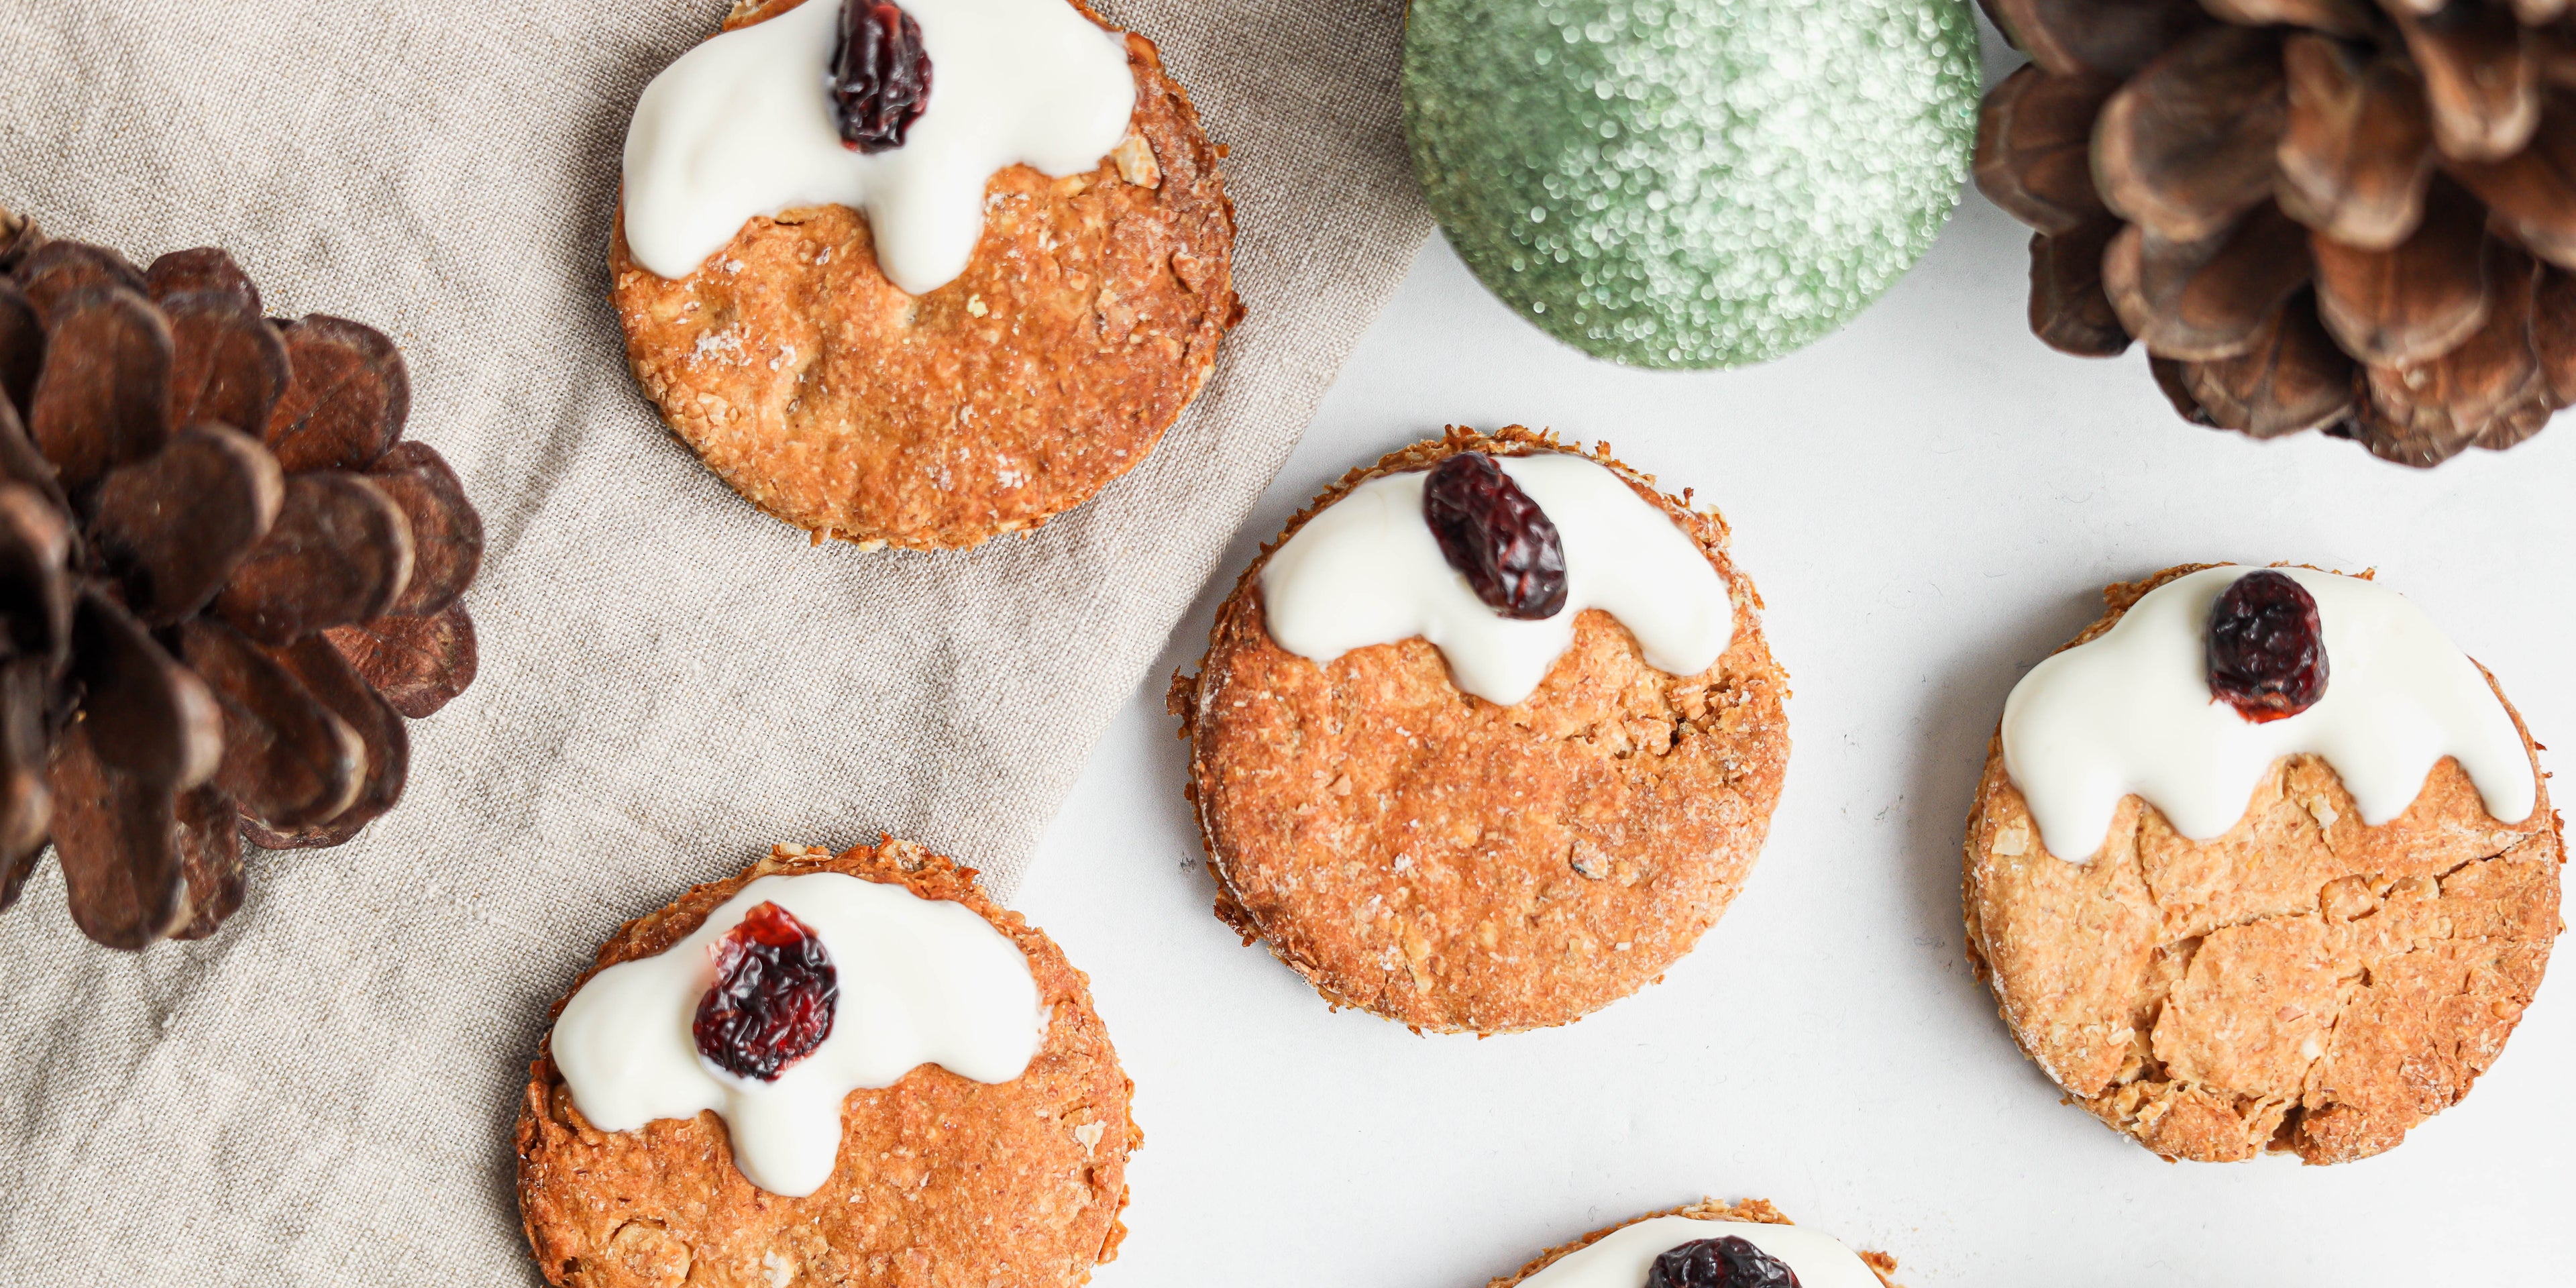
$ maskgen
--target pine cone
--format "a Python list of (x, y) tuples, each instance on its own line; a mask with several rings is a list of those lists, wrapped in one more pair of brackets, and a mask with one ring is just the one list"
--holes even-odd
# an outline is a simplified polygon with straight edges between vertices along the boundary
[(2471, 446), (2501, 450), (2529, 437), (2576, 394), (2576, 38), (2567, 0), (1985, 0), (1990, 17), (2033, 61), (1996, 86), (1983, 103), (1974, 169), (1980, 190), (2033, 228), (2031, 327), (2049, 345), (2073, 354), (2109, 357), (2143, 341), (2157, 380), (2185, 419), (2266, 439), (2319, 427), (2395, 462), (2430, 467)]
[(409, 407), (408, 377), (396, 346), (376, 330), (329, 317), (268, 321), (254, 285), (222, 250), (177, 251), (140, 272), (112, 250), (46, 238), (33, 224), (0, 211), (0, 909), (12, 904), (49, 840), (63, 867), (74, 921), (96, 943), (124, 949), (209, 934), (242, 900), (244, 841), (272, 849), (338, 845), (397, 803), (409, 767), (405, 717), (428, 716), (472, 681), (473, 626), (458, 598), (481, 563), (482, 524), (451, 469), (425, 444), (398, 442)]

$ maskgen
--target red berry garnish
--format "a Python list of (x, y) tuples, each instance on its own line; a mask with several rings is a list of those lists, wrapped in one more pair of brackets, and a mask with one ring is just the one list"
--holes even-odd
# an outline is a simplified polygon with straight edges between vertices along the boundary
[(736, 1076), (768, 1081), (819, 1046), (831, 1032), (838, 994), (837, 973), (818, 937), (779, 905), (765, 901), (749, 910), (742, 921), (710, 948), (716, 964), (716, 983), (701, 999), (692, 1028), (698, 1051), (709, 1060)]
[(1651, 1267), (1643, 1288), (1802, 1288), (1796, 1274), (1789, 1267), (1742, 1237), (1729, 1236), (1684, 1243), (1661, 1254)]
[(2249, 722), (2261, 723), (2296, 715), (2314, 705), (2323, 696), (2330, 675), (2318, 605), (2306, 588), (2284, 573), (2267, 569), (2251, 572), (2236, 580), (2214, 603), (2210, 617), (2206, 655), (2209, 686), (2214, 698), (2228, 702)]
[(1479, 599), (1506, 617), (1540, 621), (1561, 612), (1567, 599), (1564, 554), (1559, 531), (1538, 505), (1487, 454), (1470, 452), (1450, 456), (1431, 471), (1424, 487), (1424, 516), (1447, 562), (1465, 577)]
[(932, 71), (917, 20), (889, 0), (843, 0), (829, 87), (840, 134), (847, 147), (867, 154), (902, 147), (908, 129), (925, 109), (932, 82)]

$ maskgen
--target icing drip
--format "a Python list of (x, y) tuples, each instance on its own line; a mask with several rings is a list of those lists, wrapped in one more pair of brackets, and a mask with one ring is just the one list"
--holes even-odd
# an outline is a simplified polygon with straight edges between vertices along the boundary
[(845, 148), (831, 114), (827, 80), (838, 30), (840, 0), (809, 0), (783, 16), (709, 39), (678, 59), (648, 86), (637, 105), (624, 150), (624, 230), (637, 262), (663, 278), (684, 278), (732, 240), (747, 220), (801, 206), (842, 203), (867, 213), (880, 266), (892, 284), (915, 296), (933, 291), (963, 273), (981, 236), (986, 185), (998, 170), (1021, 163), (1055, 177), (1087, 172), (1121, 142), (1133, 111), (1136, 90), (1123, 41), (1060, 0), (903, 0), (918, 23), (935, 76), (927, 104), (900, 148), (870, 155)]
[(1799, 1226), (1697, 1219), (1666, 1215), (1626, 1226), (1560, 1259), (1522, 1282), (1521, 1288), (1637, 1288), (1644, 1283), (1656, 1257), (1673, 1247), (1703, 1239), (1741, 1237), (1790, 1267), (1803, 1288), (1883, 1288), (1880, 1280), (1854, 1252), (1829, 1236)]
[(1527, 700), (1572, 641), (1575, 618), (1586, 608), (1603, 608), (1636, 636), (1648, 663), (1672, 675), (1695, 675), (1712, 666), (1733, 639), (1734, 617), (1727, 586), (1692, 537), (1612, 471), (1579, 455), (1545, 452), (1497, 462), (1558, 528), (1565, 552), (1567, 601), (1562, 611), (1542, 621), (1508, 620), (1486, 605), (1444, 558), (1423, 515), (1424, 472), (1385, 475), (1362, 484), (1301, 527), (1263, 568), (1261, 585), (1269, 633), (1283, 649), (1325, 665), (1352, 649), (1421, 636), (1441, 649), (1458, 689), (1506, 706)]
[(2002, 748), (2006, 772), (2024, 797), (2049, 852), (2073, 860), (2099, 851), (2121, 799), (2133, 793), (2160, 810), (2182, 836), (2210, 840), (2236, 825), (2268, 767), (2286, 754), (2315, 753), (2332, 765), (2370, 826), (2386, 824), (2406, 810), (2441, 757), (2456, 756), (2498, 821), (2520, 823), (2536, 808), (2536, 779), (2523, 741), (2501, 702), (2475, 665), (2412, 603), (2371, 581), (2300, 569), (2282, 569), (2317, 600), (2331, 675), (2322, 698), (2300, 715), (2252, 724), (2211, 694), (2206, 674), (2205, 631), (2212, 604), (2247, 568), (2228, 566), (2187, 574), (2147, 594), (2101, 637), (2047, 658), (2017, 685), (2004, 707)]
[[(726, 1120), (738, 1169), (764, 1191), (800, 1198), (823, 1186), (834, 1170), (841, 1134), (841, 1105), (852, 1089), (888, 1087), (921, 1063), (934, 1063), (980, 1083), (1017, 1079), (1043, 1043), (1047, 1019), (1027, 960), (1012, 941), (963, 904), (922, 899), (903, 888), (835, 872), (756, 879), (716, 910), (698, 930), (663, 954), (613, 965), (593, 976), (568, 1001), (552, 1032), (551, 1052), (582, 1114), (603, 1131), (633, 1131), (656, 1119), (685, 1119), (711, 1108)], [(809, 1054), (765, 1082), (732, 1076), (698, 1054), (691, 1030), (695, 1009), (716, 976), (708, 948), (762, 901), (775, 901), (819, 937), (838, 971), (840, 994), (830, 1035)]]

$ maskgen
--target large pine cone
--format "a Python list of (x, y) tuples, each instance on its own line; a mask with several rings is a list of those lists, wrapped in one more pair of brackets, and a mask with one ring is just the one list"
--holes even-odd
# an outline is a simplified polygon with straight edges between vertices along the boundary
[(2069, 353), (2109, 357), (2142, 340), (2163, 389), (2186, 419), (2266, 438), (2319, 427), (2393, 461), (2430, 467), (2471, 446), (2500, 449), (2527, 439), (2576, 393), (2576, 197), (2576, 24), (2567, 0), (1988, 0), (1996, 24), (2033, 59), (1986, 96), (1974, 164), (1979, 188), (2033, 228), (2031, 326), (2046, 343)]
[(141, 272), (111, 250), (58, 240), (0, 209), (0, 909), (13, 903), (49, 839), (64, 868), (73, 920), (97, 943), (123, 949), (208, 934), (241, 903), (244, 841), (273, 849), (338, 845), (397, 803), (408, 771), (407, 717), (428, 716), (472, 681), (473, 628), (458, 598), (481, 563), (482, 524), (450, 468), (427, 445), (399, 442), (410, 401), (405, 367), (393, 342), (368, 327), (319, 315), (290, 323), (266, 320), (254, 285), (221, 250), (177, 251)]

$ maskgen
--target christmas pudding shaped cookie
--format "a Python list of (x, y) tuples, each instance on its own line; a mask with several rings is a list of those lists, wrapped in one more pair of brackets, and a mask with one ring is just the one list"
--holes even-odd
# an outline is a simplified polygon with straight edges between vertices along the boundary
[(673, 63), (642, 96), (625, 147), (625, 185), (612, 247), (613, 294), (635, 376), (670, 428), (721, 478), (760, 509), (815, 534), (875, 548), (954, 549), (1038, 527), (1141, 463), (1209, 376), (1220, 337), (1242, 314), (1229, 275), (1234, 222), (1213, 146), (1149, 39), (1111, 31), (1071, 0), (740, 0), (719, 35)]
[(1218, 889), (1216, 915), (1303, 975), (1326, 998), (1425, 1030), (1500, 1033), (1569, 1023), (1654, 981), (1713, 925), (1746, 879), (1762, 845), (1788, 758), (1787, 683), (1760, 630), (1758, 594), (1728, 555), (1726, 523), (1612, 459), (1515, 426), (1489, 435), (1457, 428), (1350, 473), (1295, 519), (1246, 571), (1220, 611), (1198, 676), (1176, 677), (1170, 701), (1191, 744), (1189, 789)]
[(891, 840), (839, 853), (784, 845), (739, 877), (694, 888), (670, 906), (625, 925), (563, 1001), (528, 1084), (516, 1133), (520, 1205), (532, 1251), (550, 1284), (587, 1288), (666, 1283), (752, 1288), (792, 1282), (1004, 1282), (1038, 1288), (1079, 1284), (1116, 1253), (1127, 1196), (1125, 1160), (1142, 1139), (1128, 1112), (1132, 1089), (1088, 994), (1087, 980), (1043, 933), (986, 899), (967, 870), (912, 843)]
[(1857, 1252), (1812, 1228), (1795, 1225), (1767, 1200), (1751, 1199), (1729, 1205), (1712, 1200), (1633, 1218), (1545, 1251), (1515, 1273), (1490, 1280), (1487, 1288), (1895, 1288), (1896, 1259), (1882, 1252)]
[(2283, 1151), (2318, 1164), (2360, 1159), (2396, 1146), (2413, 1126), (2459, 1100), (2497, 1057), (2539, 982), (2557, 930), (2562, 837), (2527, 733), (2497, 684), (2409, 603), (2377, 582), (2307, 569), (2193, 565), (2106, 590), (2107, 614), (2022, 680), (2008, 702), (1966, 830), (1964, 900), (1969, 957), (2022, 1050), (2100, 1120), (2164, 1157), (2223, 1162)]

